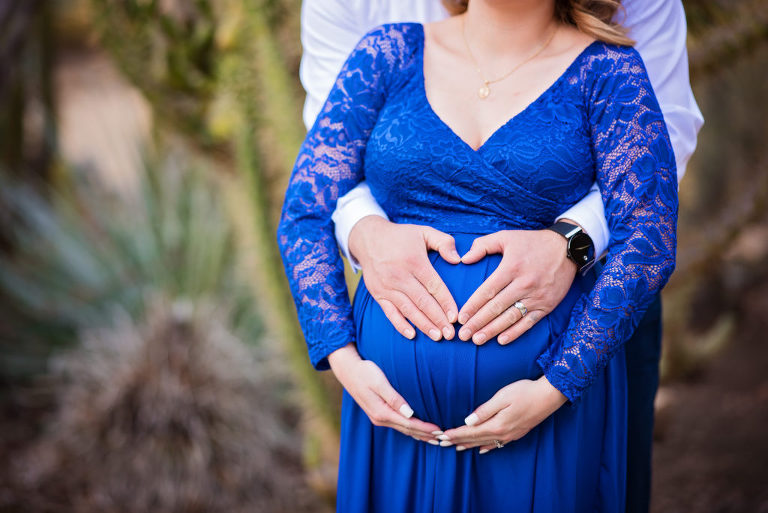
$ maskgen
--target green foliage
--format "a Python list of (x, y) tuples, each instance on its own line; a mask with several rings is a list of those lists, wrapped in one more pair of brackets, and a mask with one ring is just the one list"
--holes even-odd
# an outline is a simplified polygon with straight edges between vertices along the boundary
[(132, 197), (124, 198), (111, 194), (93, 183), (81, 181), (67, 190), (51, 190), (49, 201), (26, 185), (3, 183), (0, 189), (0, 202), (6, 205), (6, 225), (10, 227), (14, 251), (0, 260), (0, 289), (12, 307), (1, 312), (2, 326), (3, 362), (12, 357), (18, 371), (18, 358), (29, 355), (29, 365), (43, 364), (47, 351), (68, 343), (78, 330), (104, 325), (117, 307), (137, 319), (147, 310), (147, 299), (160, 292), (166, 297), (191, 301), (212, 300), (231, 311), (230, 326), (245, 341), (256, 341), (261, 333), (252, 292), (238, 273), (233, 227), (217, 192), (216, 180), (200, 170), (181, 170), (181, 163), (170, 160), (162, 166), (150, 164), (140, 173), (137, 189)]

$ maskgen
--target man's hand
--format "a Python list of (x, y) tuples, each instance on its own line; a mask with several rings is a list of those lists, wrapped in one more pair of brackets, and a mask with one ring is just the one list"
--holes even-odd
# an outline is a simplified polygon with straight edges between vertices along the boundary
[(331, 367), (337, 379), (367, 415), (374, 425), (389, 427), (418, 440), (436, 444), (435, 435), (442, 433), (437, 425), (419, 420), (413, 417), (414, 411), (391, 385), (382, 371), (374, 362), (362, 359), (353, 343), (333, 352), (328, 358)]
[[(506, 344), (516, 339), (556, 307), (565, 296), (573, 282), (577, 269), (575, 264), (567, 258), (565, 238), (550, 230), (531, 231), (516, 230), (498, 232), (477, 238), (470, 249), (462, 258), (463, 264), (475, 263), (488, 254), (501, 253), (503, 257), (498, 267), (471, 296), (459, 312), (459, 322), (464, 325), (459, 331), (460, 339), (482, 344), (497, 335), (499, 344)], [(519, 300), (528, 310), (525, 316), (513, 305)]]
[(465, 419), (465, 426), (447, 430), (444, 434), (437, 436), (443, 446), (454, 445), (458, 451), (479, 446), (481, 455), (497, 447), (495, 441), (505, 444), (521, 438), (559, 408), (566, 402), (566, 397), (549, 383), (545, 376), (535, 381), (521, 380), (513, 383), (501, 389), (489, 400), (480, 406)]
[(458, 308), (448, 289), (429, 261), (427, 251), (431, 249), (438, 251), (443, 259), (457, 265), (461, 260), (455, 248), (454, 239), (447, 234), (426, 226), (396, 224), (377, 216), (367, 216), (360, 220), (349, 234), (349, 250), (361, 265), (366, 285), (372, 297), (376, 300), (391, 323), (405, 337), (411, 339), (416, 335), (409, 321), (434, 340), (454, 338), (455, 330), (451, 324), (457, 320)]

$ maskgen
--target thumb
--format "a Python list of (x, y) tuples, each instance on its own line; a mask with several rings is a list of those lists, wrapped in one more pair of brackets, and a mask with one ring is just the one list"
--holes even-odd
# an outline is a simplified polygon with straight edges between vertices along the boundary
[(407, 403), (404, 399), (389, 383), (386, 379), (378, 382), (374, 388), (374, 390), (380, 397), (384, 401), (394, 410), (398, 412), (405, 418), (409, 419), (413, 416), (414, 411)]
[(493, 233), (491, 234), (476, 238), (473, 242), (468, 252), (464, 254), (461, 259), (462, 263), (469, 264), (475, 263), (487, 255), (487, 254), (498, 253), (500, 245), (500, 238), (498, 233)]
[(489, 400), (481, 405), (471, 414), (465, 418), (465, 424), (468, 426), (475, 426), (483, 423), (495, 416), (502, 408), (503, 406), (498, 394), (496, 394)]
[(455, 247), (455, 241), (453, 237), (445, 233), (430, 227), (425, 227), (423, 234), (424, 239), (426, 243), (427, 249), (432, 249), (438, 251), (442, 258), (448, 262), (453, 264), (457, 264), (461, 262), (461, 258)]

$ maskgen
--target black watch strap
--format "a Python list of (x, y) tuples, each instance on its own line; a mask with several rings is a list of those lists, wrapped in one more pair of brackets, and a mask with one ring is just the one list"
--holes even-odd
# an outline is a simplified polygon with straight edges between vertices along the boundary
[(594, 245), (592, 239), (578, 226), (563, 221), (559, 221), (548, 228), (566, 238), (567, 244), (567, 257), (577, 265), (578, 271), (584, 274), (594, 265), (595, 259)]
[(569, 223), (563, 221), (559, 221), (552, 225), (548, 229), (556, 232), (563, 236), (566, 240), (570, 240), (575, 234), (583, 231), (579, 226)]

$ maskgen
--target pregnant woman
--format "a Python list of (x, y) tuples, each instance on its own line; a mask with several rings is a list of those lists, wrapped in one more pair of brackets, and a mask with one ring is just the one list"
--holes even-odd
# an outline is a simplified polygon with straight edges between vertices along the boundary
[[(425, 422), (409, 437), (369, 419), (361, 405), (367, 398), (344, 395), (338, 497), (338, 511), (426, 512), (463, 511), (622, 511), (624, 507), (626, 370), (621, 347), (674, 268), (677, 185), (673, 156), (664, 122), (640, 58), (619, 30), (608, 23), (616, 9), (615, 3), (559, 0), (472, 0), (464, 13), (434, 24), (401, 23), (382, 25), (369, 32), (350, 55), (300, 151), (286, 197), (278, 238), (312, 361), (319, 370), (331, 367), (346, 390), (360, 390), (354, 380), (376, 380), (378, 368), (407, 403), (403, 414), (414, 413)], [(459, 253), (466, 254), (475, 238), (508, 229), (541, 229), (585, 195), (595, 180), (600, 187), (612, 236), (606, 263), (600, 273), (579, 277), (559, 307), (513, 344), (502, 348), (494, 339), (480, 347), (457, 339), (437, 343), (419, 332), (412, 341), (398, 334), (361, 282), (351, 307), (330, 218), (338, 198), (364, 179), (392, 221), (430, 226), (453, 236)], [(531, 431), (505, 428), (486, 440), (463, 440), (462, 429), (467, 413), (508, 387), (528, 387), (533, 404), (547, 403), (548, 412)], [(460, 307), (499, 264), (498, 254), (463, 263), (449, 253), (432, 255), (433, 265)], [(444, 445), (461, 444), (462, 450), (435, 445), (440, 437)]]

